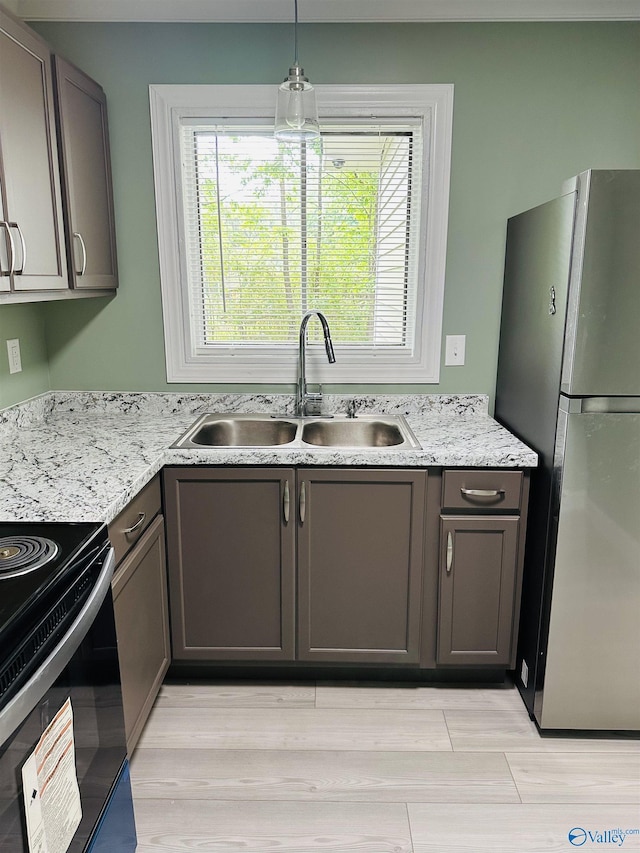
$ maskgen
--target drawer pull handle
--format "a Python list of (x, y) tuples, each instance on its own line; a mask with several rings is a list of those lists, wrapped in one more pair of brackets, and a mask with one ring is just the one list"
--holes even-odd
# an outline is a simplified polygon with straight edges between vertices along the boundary
[(460, 491), (463, 496), (469, 497), (498, 498), (505, 494), (505, 489), (470, 489), (461, 487)]
[(289, 522), (290, 512), (290, 497), (289, 484), (288, 480), (284, 483), (283, 504), (283, 508), (284, 522), (287, 523)]
[(299, 500), (299, 513), (300, 523), (304, 524), (306, 513), (306, 486), (304, 480), (301, 485)]
[(146, 513), (142, 512), (138, 514), (138, 519), (135, 524), (128, 528), (123, 531), (124, 535), (129, 536), (133, 534), (139, 530), (144, 523), (146, 517)]
[(453, 562), (453, 537), (451, 532), (448, 532), (447, 537), (446, 560), (446, 569), (447, 575), (451, 573)]

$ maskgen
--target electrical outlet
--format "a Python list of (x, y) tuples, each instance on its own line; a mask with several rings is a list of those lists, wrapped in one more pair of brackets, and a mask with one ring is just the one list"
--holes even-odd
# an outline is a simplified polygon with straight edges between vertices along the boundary
[(529, 676), (528, 666), (523, 658), (521, 664), (521, 669), (520, 678), (522, 683), (525, 688), (528, 684), (528, 674)]
[(7, 340), (7, 346), (9, 366), (9, 373), (11, 374), (23, 371), (22, 370), (20, 348), (19, 339)]
[(462, 366), (465, 362), (465, 355), (466, 335), (446, 335), (445, 362), (445, 366)]

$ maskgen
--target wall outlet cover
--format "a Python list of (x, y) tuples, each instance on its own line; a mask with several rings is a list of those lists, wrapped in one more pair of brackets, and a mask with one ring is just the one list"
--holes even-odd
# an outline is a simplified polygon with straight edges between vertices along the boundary
[(11, 339), (7, 341), (7, 346), (9, 366), (9, 373), (12, 374), (23, 371), (22, 370), (20, 348), (19, 339)]

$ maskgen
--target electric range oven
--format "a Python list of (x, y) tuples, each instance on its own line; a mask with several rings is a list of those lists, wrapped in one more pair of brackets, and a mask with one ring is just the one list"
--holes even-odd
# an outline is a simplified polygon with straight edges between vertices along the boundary
[(137, 844), (127, 757), (112, 597), (110, 585), (115, 561), (104, 525), (87, 523), (15, 523), (0, 523), (0, 849), (9, 853), (134, 853)]

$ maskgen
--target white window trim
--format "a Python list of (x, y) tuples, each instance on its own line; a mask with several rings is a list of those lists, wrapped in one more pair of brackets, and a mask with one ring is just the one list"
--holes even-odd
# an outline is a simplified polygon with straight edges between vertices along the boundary
[[(314, 365), (309, 378), (325, 383), (435, 383), (439, 381), (449, 196), (450, 163), (453, 115), (453, 84), (449, 84), (417, 85), (317, 85), (319, 116), (424, 116), (431, 126), (429, 145), (423, 147), (421, 217), (426, 216), (419, 265), (418, 316), (415, 351), (411, 358), (405, 353), (358, 354), (351, 350), (341, 359), (340, 347), (336, 347), (336, 364), (327, 366), (323, 348), (321, 354), (309, 350)], [(239, 352), (230, 357), (193, 355), (189, 343), (187, 289), (180, 284), (186, 280), (182, 254), (178, 122), (182, 117), (217, 116), (221, 118), (275, 115), (276, 87), (268, 85), (150, 85), (150, 104), (160, 270), (163, 310), (167, 379), (168, 383), (215, 382), (295, 383), (296, 376), (296, 352), (291, 348), (270, 348), (259, 356)]]

